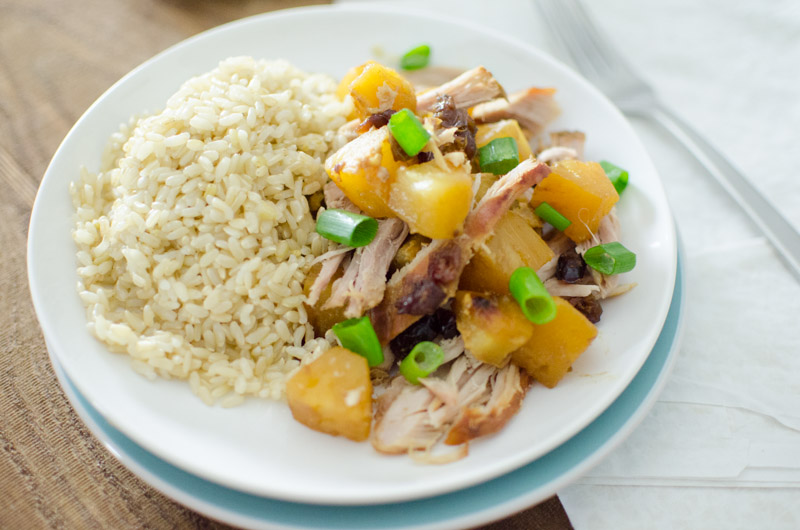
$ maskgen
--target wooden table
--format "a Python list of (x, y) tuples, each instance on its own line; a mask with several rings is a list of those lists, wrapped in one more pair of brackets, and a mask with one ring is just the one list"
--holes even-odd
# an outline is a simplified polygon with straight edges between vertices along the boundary
[[(71, 408), (55, 378), (31, 304), (26, 275), (26, 240), (30, 211), (40, 179), (58, 144), (86, 108), (107, 88), (135, 66), (170, 45), (213, 26), (256, 13), (295, 6), (291, 0), (0, 0), (0, 175), (4, 189), (0, 196), (0, 295), (2, 302), (0, 333), (0, 528), (228, 528), (177, 504), (143, 482), (121, 465), (89, 432)], [(572, 528), (558, 498), (553, 498), (532, 509), (484, 528), (499, 529), (559, 529)]]

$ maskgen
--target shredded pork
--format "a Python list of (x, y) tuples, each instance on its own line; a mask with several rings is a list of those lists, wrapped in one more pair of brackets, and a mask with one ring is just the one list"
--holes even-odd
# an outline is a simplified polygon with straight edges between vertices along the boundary
[(426, 452), (443, 439), (447, 445), (461, 445), (475, 438), (499, 431), (519, 409), (530, 382), (525, 372), (510, 364), (502, 368), (479, 362), (467, 354), (462, 354), (454, 361), (445, 377), (430, 377), (420, 380), (421, 386), (412, 385), (400, 376), (395, 378), (385, 393), (379, 398), (375, 424), (371, 441), (376, 450), (383, 453), (396, 454), (418, 451)]
[(346, 305), (344, 314), (348, 318), (354, 318), (362, 315), (367, 310), (378, 305), (382, 301), (386, 284), (386, 276), (393, 258), (408, 234), (408, 227), (402, 220), (394, 218), (379, 220), (377, 234), (369, 245), (357, 249), (350, 260), (342, 277), (334, 282), (331, 295), (324, 305), (323, 309), (333, 308)]
[(418, 94), (417, 99), (417, 114), (423, 114), (433, 108), (439, 96), (448, 95), (452, 97), (457, 108), (468, 108), (504, 95), (504, 89), (485, 67), (480, 66), (465, 72), (454, 79), (437, 87)]
[(560, 113), (560, 108), (554, 98), (555, 89), (547, 88), (531, 88), (510, 94), (507, 99), (498, 99), (477, 105), (472, 112), (473, 118), (480, 123), (489, 123), (504, 119), (516, 119), (523, 128), (532, 136), (538, 136), (550, 122), (554, 120)]

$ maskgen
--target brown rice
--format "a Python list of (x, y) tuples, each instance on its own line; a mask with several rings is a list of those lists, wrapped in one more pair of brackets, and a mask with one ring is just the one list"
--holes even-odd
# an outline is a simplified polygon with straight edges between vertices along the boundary
[(314, 258), (328, 250), (328, 243), (315, 232), (306, 196), (320, 190), (326, 179), (322, 163), (332, 145), (336, 129), (345, 122), (350, 103), (341, 103), (334, 97), (336, 83), (326, 76), (305, 74), (284, 61), (259, 61), (244, 57), (225, 60), (213, 71), (186, 82), (159, 113), (135, 120), (112, 136), (99, 173), (84, 170), (71, 191), (78, 218), (73, 236), (78, 248), (79, 295), (86, 306), (90, 331), (113, 350), (130, 354), (134, 368), (145, 376), (187, 379), (193, 391), (209, 405), (222, 398), (223, 407), (238, 404), (248, 395), (280, 399), (288, 375), (307, 357), (328, 348), (327, 340), (315, 339), (303, 305), (303, 280)]

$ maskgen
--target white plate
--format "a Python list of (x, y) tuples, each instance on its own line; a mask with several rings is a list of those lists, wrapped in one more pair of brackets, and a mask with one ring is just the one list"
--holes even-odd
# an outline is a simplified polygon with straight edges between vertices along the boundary
[[(150, 452), (183, 469), (216, 483), (258, 495), (309, 503), (362, 504), (408, 500), (448, 492), (496, 477), (527, 463), (565, 442), (599, 415), (623, 391), (645, 361), (662, 327), (672, 294), (676, 268), (675, 233), (661, 183), (641, 143), (620, 113), (596, 90), (564, 66), (529, 46), (484, 32), (480, 28), (423, 15), (372, 6), (340, 6), (291, 10), (242, 20), (196, 36), (145, 62), (106, 92), (78, 121), (57, 151), (45, 175), (32, 214), (29, 236), (29, 275), (34, 303), (42, 328), (62, 366), (81, 393), (112, 425)], [(244, 54), (267, 58), (286, 58), (305, 70), (341, 75), (349, 67), (370, 58), (374, 46), (396, 54), (420, 42), (431, 43), (436, 63), (464, 68), (484, 63), (510, 91), (532, 85), (558, 87), (558, 99), (564, 111), (553, 128), (580, 129), (588, 134), (586, 158), (613, 160), (629, 170), (633, 180), (619, 205), (625, 244), (638, 255), (638, 267), (624, 279), (640, 284), (631, 293), (605, 304), (600, 336), (575, 365), (572, 373), (554, 390), (533, 386), (520, 412), (499, 435), (472, 444), (469, 458), (446, 466), (421, 466), (404, 457), (386, 457), (373, 452), (370, 446), (319, 434), (293, 422), (285, 404), (253, 400), (234, 410), (206, 407), (180, 381), (149, 382), (132, 371), (125, 356), (111, 354), (87, 332), (84, 310), (76, 292), (75, 249), (70, 237), (73, 211), (67, 188), (82, 164), (96, 170), (107, 137), (132, 115), (157, 110), (185, 79), (212, 69), (222, 58)]]
[(242, 527), (256, 529), (342, 529), (443, 530), (471, 527), (502, 518), (545, 499), (598, 462), (631, 433), (651, 408), (667, 379), (678, 353), (685, 321), (684, 275), (679, 254), (678, 272), (670, 310), (657, 342), (641, 369), (622, 394), (596, 419), (568, 441), (535, 461), (499, 478), (455, 492), (422, 500), (391, 504), (360, 506), (326, 506), (293, 503), (249, 495), (213, 484), (180, 470), (143, 449), (106, 422), (77, 391), (63, 372), (56, 358), (52, 357), (55, 371), (70, 401), (89, 428), (122, 463), (151, 485), (172, 498), (210, 517)]

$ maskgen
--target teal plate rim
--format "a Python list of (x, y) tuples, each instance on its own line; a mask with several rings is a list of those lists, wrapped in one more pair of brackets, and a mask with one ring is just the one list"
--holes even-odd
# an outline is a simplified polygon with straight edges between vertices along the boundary
[(659, 338), (641, 369), (625, 390), (600, 416), (565, 443), (529, 464), (498, 478), (461, 490), (424, 499), (396, 503), (356, 506), (338, 506), (297, 503), (256, 496), (221, 486), (179, 469), (142, 448), (108, 423), (75, 388), (51, 354), (51, 360), (62, 387), (77, 413), (108, 450), (125, 466), (152, 486), (173, 499), (214, 519), (248, 528), (285, 529), (402, 529), (427, 530), (470, 527), (505, 517), (543, 500), (595, 465), (626, 437), (646, 415), (663, 387), (677, 355), (683, 332), (685, 296), (685, 272), (679, 239), (677, 272), (671, 305)]

